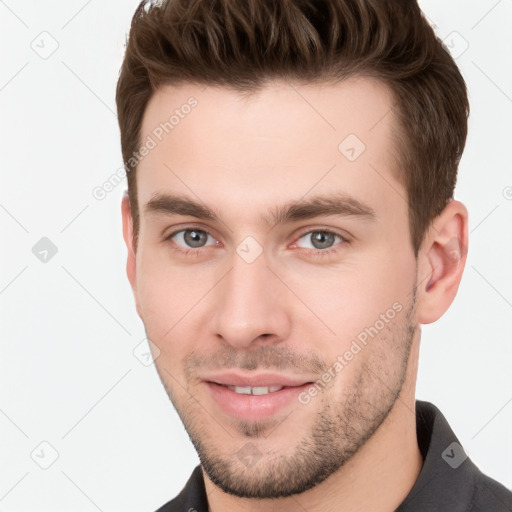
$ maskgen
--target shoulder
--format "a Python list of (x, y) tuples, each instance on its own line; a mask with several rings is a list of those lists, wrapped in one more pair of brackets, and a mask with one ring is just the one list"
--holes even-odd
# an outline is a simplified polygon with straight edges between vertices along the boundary
[(474, 491), (471, 502), (470, 512), (512, 512), (512, 491), (508, 489), (503, 485), (495, 480), (484, 474), (478, 470), (474, 483)]
[(208, 507), (204, 481), (200, 466), (199, 464), (193, 471), (189, 479), (179, 494), (179, 495), (158, 509), (156, 512), (208, 512)]

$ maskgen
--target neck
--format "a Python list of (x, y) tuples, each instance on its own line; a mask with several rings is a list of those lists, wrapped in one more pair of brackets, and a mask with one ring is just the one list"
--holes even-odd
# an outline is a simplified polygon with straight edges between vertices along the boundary
[(227, 510), (234, 512), (266, 512), (279, 508), (279, 512), (290, 512), (298, 510), (306, 510), (310, 512), (334, 512), (342, 509), (346, 512), (369, 510), (380, 512), (393, 512), (403, 502), (419, 476), (423, 462), (417, 442), (415, 407), (415, 387), (419, 346), (419, 336), (411, 348), (409, 366), (403, 388), (392, 410), (380, 427), (347, 463), (320, 484), (302, 494), (276, 500), (265, 500), (243, 499), (227, 494), (215, 486), (203, 471), (210, 512), (220, 512)]

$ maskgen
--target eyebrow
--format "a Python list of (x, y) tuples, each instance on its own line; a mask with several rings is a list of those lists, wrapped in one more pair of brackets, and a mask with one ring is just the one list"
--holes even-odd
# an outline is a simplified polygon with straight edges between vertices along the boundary
[[(374, 221), (376, 217), (375, 211), (369, 206), (344, 193), (332, 193), (328, 195), (317, 195), (305, 200), (293, 200), (270, 209), (269, 214), (263, 216), (262, 221), (267, 225), (272, 226), (323, 216), (331, 216), (354, 217), (369, 221)], [(207, 220), (215, 222), (221, 222), (221, 216), (218, 211), (186, 196), (157, 193), (144, 205), (144, 213), (148, 215), (153, 214), (191, 216), (203, 220)]]

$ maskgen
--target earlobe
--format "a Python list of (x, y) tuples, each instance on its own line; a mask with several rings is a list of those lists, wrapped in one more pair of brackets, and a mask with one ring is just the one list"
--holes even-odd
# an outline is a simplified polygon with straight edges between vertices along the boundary
[(418, 322), (424, 324), (434, 322), (444, 314), (455, 298), (462, 276), (466, 260), (468, 241), (468, 217), (467, 210), (461, 202), (452, 200), (435, 220), (425, 237), (424, 243), (418, 256), (420, 273), (418, 277), (417, 289), (418, 293)]
[(123, 197), (121, 207), (122, 213), (123, 237), (128, 250), (126, 268), (127, 276), (130, 283), (135, 300), (138, 315), (142, 318), (141, 315), (140, 305), (138, 301), (136, 271), (136, 256), (133, 245), (133, 220), (130, 203), (126, 193)]

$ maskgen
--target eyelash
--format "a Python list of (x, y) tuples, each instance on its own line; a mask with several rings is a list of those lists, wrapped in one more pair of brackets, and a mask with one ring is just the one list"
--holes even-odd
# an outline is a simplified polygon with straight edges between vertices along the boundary
[[(328, 229), (314, 229), (305, 231), (297, 235), (297, 240), (302, 239), (305, 235), (319, 232), (333, 235), (342, 239), (337, 245), (341, 244), (346, 245), (350, 243), (349, 242), (344, 235)], [(302, 249), (308, 256), (319, 257), (331, 256), (339, 250), (332, 247), (325, 249)], [(198, 256), (204, 252), (200, 250), (205, 247), (196, 249), (185, 249), (174, 243), (173, 250), (187, 256)], [(186, 231), (200, 231), (210, 236), (213, 236), (208, 231), (191, 226), (182, 228), (171, 233), (164, 238), (164, 242), (169, 241), (178, 233)]]

